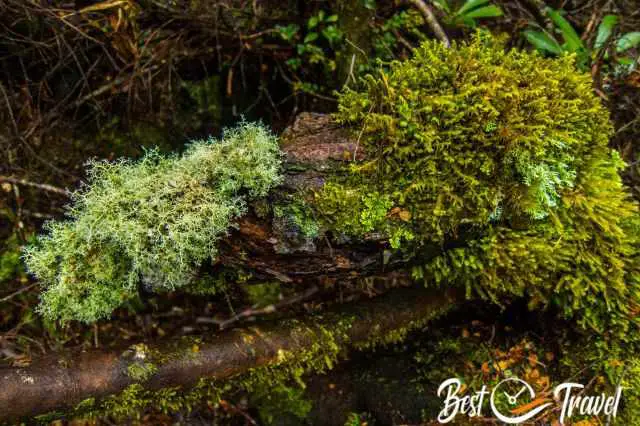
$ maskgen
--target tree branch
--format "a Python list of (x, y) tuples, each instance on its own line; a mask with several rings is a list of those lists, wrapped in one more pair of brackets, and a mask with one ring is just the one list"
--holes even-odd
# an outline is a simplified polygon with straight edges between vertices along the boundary
[(245, 329), (236, 329), (210, 336), (203, 336), (197, 351), (193, 351), (192, 346), (173, 341), (149, 345), (145, 353), (153, 354), (152, 359), (163, 360), (148, 380), (137, 380), (128, 375), (128, 368), (136, 359), (131, 350), (102, 352), (95, 351), (72, 354), (62, 364), (60, 354), (40, 359), (27, 368), (0, 368), (0, 420), (31, 416), (71, 407), (88, 398), (101, 398), (120, 392), (130, 385), (138, 383), (151, 390), (177, 386), (187, 388), (197, 383), (200, 378), (223, 380), (245, 373), (250, 369), (272, 365), (280, 361), (283, 351), (294, 354), (310, 349), (325, 330), (336, 330), (346, 319), (349, 324), (344, 333), (335, 333), (335, 342), (343, 352), (360, 345), (381, 343), (383, 338), (390, 333), (419, 327), (450, 309), (460, 297), (457, 293), (428, 291), (423, 288), (393, 290), (382, 296), (349, 305), (339, 305), (321, 315), (310, 315), (297, 321), (268, 323)]
[(12, 177), (0, 176), (0, 182), (6, 182), (18, 185), (27, 186), (33, 187), (38, 189), (63, 195), (68, 197), (71, 193), (68, 190), (51, 185), (38, 183), (33, 182), (22, 179)]
[(448, 49), (450, 46), (450, 42), (448, 37), (438, 21), (430, 6), (426, 4), (423, 0), (408, 0), (408, 2), (417, 8), (423, 16), (428, 24), (435, 34), (442, 42)]

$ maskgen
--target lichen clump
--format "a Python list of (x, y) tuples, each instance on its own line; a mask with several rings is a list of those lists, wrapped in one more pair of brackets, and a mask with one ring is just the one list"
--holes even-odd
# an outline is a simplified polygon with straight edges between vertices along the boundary
[(592, 91), (590, 75), (576, 72), (573, 55), (549, 60), (536, 53), (506, 49), (500, 40), (480, 31), (470, 42), (456, 44), (449, 50), (434, 40), (424, 43), (410, 60), (391, 63), (388, 69), (364, 79), (360, 89), (345, 91), (340, 98), (337, 120), (352, 125), (369, 160), (354, 163), (346, 176), (329, 182), (316, 198), (325, 222), (342, 233), (360, 235), (366, 232), (383, 232), (394, 246), (416, 260), (413, 276), (426, 282), (466, 286), (469, 293), (502, 301), (505, 297), (526, 295), (534, 306), (555, 305), (564, 316), (575, 319), (584, 327), (631, 338), (630, 329), (637, 330), (640, 301), (640, 216), (617, 172), (624, 166), (617, 153), (607, 147), (612, 131), (608, 113)]
[(117, 162), (95, 161), (89, 163), (88, 183), (73, 195), (67, 221), (47, 223), (48, 233), (26, 250), (25, 260), (29, 269), (45, 287), (40, 310), (47, 318), (91, 322), (108, 315), (125, 301), (136, 294), (138, 285), (142, 283), (150, 290), (170, 290), (190, 284), (197, 267), (205, 260), (216, 256), (216, 243), (227, 231), (233, 220), (244, 213), (248, 201), (265, 196), (280, 180), (280, 155), (276, 138), (260, 124), (243, 123), (236, 128), (226, 131), (220, 140), (211, 139), (191, 143), (183, 154), (165, 156), (152, 149), (139, 161), (122, 160)]

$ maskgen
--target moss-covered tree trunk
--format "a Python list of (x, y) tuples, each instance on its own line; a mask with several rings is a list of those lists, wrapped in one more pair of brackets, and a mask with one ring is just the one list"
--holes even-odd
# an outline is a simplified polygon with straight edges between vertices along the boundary
[(344, 173), (344, 167), (355, 158), (364, 159), (363, 149), (358, 149), (357, 137), (349, 130), (334, 123), (329, 115), (302, 113), (297, 118), (293, 125), (286, 129), (281, 138), (281, 148), (285, 155), (285, 181), (270, 195), (269, 200), (254, 204), (249, 214), (240, 219), (237, 227), (221, 245), (218, 265), (233, 268), (241, 267), (250, 271), (256, 280), (275, 279), (287, 283), (295, 283), (306, 287), (331, 281), (347, 282), (366, 277), (401, 280), (409, 276), (401, 270), (405, 264), (401, 261), (386, 262), (385, 250), (388, 246), (384, 236), (374, 233), (347, 240), (328, 235), (320, 235), (311, 229), (321, 218), (315, 217), (313, 192), (320, 189), (328, 178)]

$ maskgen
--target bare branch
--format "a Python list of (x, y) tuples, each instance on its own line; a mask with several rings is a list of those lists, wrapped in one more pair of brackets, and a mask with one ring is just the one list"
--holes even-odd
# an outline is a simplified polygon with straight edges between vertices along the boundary
[(28, 186), (32, 187), (49, 192), (60, 194), (66, 196), (70, 196), (71, 192), (66, 189), (60, 188), (52, 185), (46, 184), (37, 183), (29, 181), (22, 179), (12, 177), (0, 176), (0, 182), (6, 182), (18, 185)]
[(408, 2), (417, 8), (423, 16), (432, 30), (435, 34), (442, 42), (448, 49), (450, 46), (450, 42), (448, 37), (438, 21), (431, 7), (422, 0), (408, 0)]

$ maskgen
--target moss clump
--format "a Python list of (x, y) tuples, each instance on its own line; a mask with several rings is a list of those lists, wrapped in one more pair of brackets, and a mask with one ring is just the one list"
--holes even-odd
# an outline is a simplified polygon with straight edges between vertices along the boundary
[(317, 238), (320, 232), (319, 225), (313, 216), (313, 210), (304, 202), (295, 200), (287, 204), (281, 204), (274, 206), (274, 218), (278, 221), (283, 221), (282, 227), (290, 230), (290, 232), (299, 232), (303, 237), (311, 239)]
[(140, 382), (145, 382), (158, 371), (158, 368), (153, 361), (153, 354), (146, 344), (136, 344), (124, 353), (123, 356), (132, 360), (127, 367), (127, 374), (134, 380)]
[(266, 282), (249, 285), (244, 287), (249, 301), (253, 306), (266, 306), (274, 304), (280, 300), (283, 293), (280, 282), (275, 281), (273, 282)]
[(127, 368), (127, 373), (132, 379), (140, 382), (144, 382), (152, 376), (157, 372), (157, 366), (151, 363), (139, 362), (130, 364)]
[[(564, 316), (576, 319), (585, 328), (616, 333), (623, 338), (635, 339), (640, 302), (640, 215), (617, 174), (623, 163), (607, 145), (612, 129), (607, 112), (592, 91), (590, 75), (576, 72), (572, 55), (553, 60), (520, 50), (506, 50), (500, 41), (479, 31), (470, 42), (454, 45), (451, 50), (434, 41), (424, 43), (410, 60), (392, 63), (387, 71), (365, 78), (360, 91), (348, 90), (341, 95), (337, 120), (353, 125), (370, 160), (353, 164), (347, 176), (329, 183), (316, 197), (325, 221), (335, 228), (351, 235), (375, 230), (386, 234), (394, 247), (403, 246), (409, 256), (431, 260), (414, 267), (414, 277), (430, 283), (466, 285), (468, 292), (497, 300), (510, 295), (528, 295), (533, 306), (556, 305)], [(432, 246), (446, 247), (433, 259)]]
[(26, 250), (25, 259), (28, 269), (46, 286), (40, 310), (47, 318), (91, 322), (108, 315), (125, 301), (135, 295), (138, 284), (142, 283), (150, 290), (170, 290), (190, 284), (195, 269), (205, 260), (216, 255), (216, 241), (227, 232), (232, 220), (245, 212), (247, 201), (263, 196), (279, 181), (280, 156), (276, 138), (261, 125), (245, 123), (236, 128), (226, 131), (222, 139), (193, 142), (181, 156), (162, 156), (156, 151), (149, 151), (140, 161), (90, 162), (88, 183), (74, 195), (68, 211), (69, 221), (47, 223), (48, 234), (39, 238), (38, 243)]
[(379, 76), (364, 78), (362, 91), (348, 90), (341, 95), (337, 119), (362, 130), (361, 142), (373, 160), (357, 166), (357, 170), (373, 188), (410, 212), (414, 231), (433, 240), (442, 240), (463, 226), (485, 226), (494, 221), (526, 222), (547, 217), (560, 204), (561, 192), (574, 187), (578, 175), (593, 151), (606, 146), (611, 130), (607, 112), (591, 91), (591, 81), (587, 75), (575, 73), (572, 56), (550, 61), (536, 54), (517, 50), (505, 51), (501, 43), (487, 34), (479, 33), (471, 42), (448, 49), (433, 41), (422, 44), (411, 60), (392, 63), (389, 71), (381, 71)]

